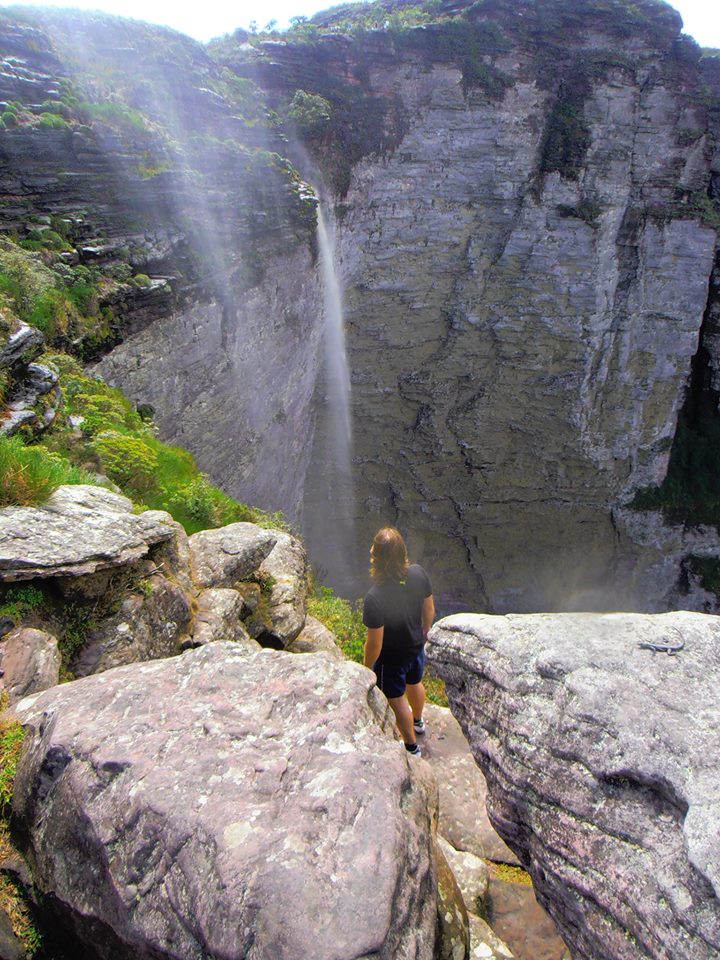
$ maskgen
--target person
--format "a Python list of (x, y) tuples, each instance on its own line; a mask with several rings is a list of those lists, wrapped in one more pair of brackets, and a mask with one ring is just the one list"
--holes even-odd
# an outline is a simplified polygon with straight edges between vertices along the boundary
[(370, 553), (371, 561), (370, 574), (374, 583), (364, 600), (363, 621), (368, 630), (364, 650), (364, 664), (375, 671), (378, 686), (386, 696), (394, 713), (397, 725), (408, 752), (414, 755), (421, 754), (415, 735), (426, 732), (423, 717), (425, 691), (422, 681), (425, 662), (424, 644), (435, 615), (434, 601), (429, 577), (421, 565), (409, 563), (406, 545), (400, 532), (395, 527), (383, 527), (375, 534)]

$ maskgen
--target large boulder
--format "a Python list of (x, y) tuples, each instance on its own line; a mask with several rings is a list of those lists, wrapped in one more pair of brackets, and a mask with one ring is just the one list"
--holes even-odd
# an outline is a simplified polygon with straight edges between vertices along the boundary
[(6, 507), (0, 511), (0, 579), (7, 581), (64, 576), (78, 577), (126, 564), (146, 556), (153, 545), (172, 538), (176, 532), (170, 515), (160, 511), (149, 511), (135, 515), (131, 500), (101, 487), (89, 485), (60, 486), (44, 505), (37, 507)]
[(248, 579), (256, 572), (273, 548), (277, 540), (277, 533), (246, 522), (239, 522), (216, 529), (202, 530), (188, 538), (195, 582), (202, 587), (233, 587), (240, 581)]
[[(574, 614), (510, 616), (457, 615), (438, 622), (430, 633), (430, 654), (445, 683), (453, 712), (458, 717), (489, 786), (488, 808), (493, 824), (532, 874), (537, 897), (556, 921), (575, 960), (645, 960), (671, 957), (710, 960), (720, 952), (720, 804), (717, 787), (720, 776), (720, 620), (691, 612), (656, 616), (635, 614)], [(660, 651), (683, 646), (675, 656)]]
[(44, 690), (58, 683), (61, 660), (57, 639), (44, 631), (31, 628), (15, 628), (0, 640), (0, 692), (7, 691), (9, 706), (32, 693)]
[(20, 832), (27, 837), (34, 882), (56, 919), (78, 943), (77, 952), (109, 960), (213, 960), (361, 960), (432, 960), (436, 933), (436, 879), (433, 842), (437, 795), (428, 765), (409, 756), (393, 734), (393, 718), (371, 672), (356, 664), (229, 643), (212, 643), (170, 659), (128, 666), (70, 683), (22, 701), (15, 710), (28, 731), (16, 778), (13, 809)]
[(306, 552), (301, 542), (296, 538), (284, 532), (275, 531), (276, 542), (272, 550), (259, 568), (259, 575), (271, 584), (268, 600), (269, 634), (283, 649), (298, 636), (305, 624), (308, 584), (308, 564)]

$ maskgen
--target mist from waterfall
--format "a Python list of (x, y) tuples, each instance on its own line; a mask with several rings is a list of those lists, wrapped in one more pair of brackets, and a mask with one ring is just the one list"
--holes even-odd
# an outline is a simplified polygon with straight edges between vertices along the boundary
[(352, 461), (351, 393), (350, 376), (346, 350), (341, 288), (336, 261), (336, 236), (333, 222), (320, 202), (317, 214), (317, 232), (320, 275), (323, 287), (324, 323), (324, 366), (322, 378), (316, 390), (316, 423), (312, 457), (306, 480), (303, 514), (303, 532), (312, 558), (324, 582), (342, 595), (354, 600), (357, 595), (357, 546), (355, 533)]

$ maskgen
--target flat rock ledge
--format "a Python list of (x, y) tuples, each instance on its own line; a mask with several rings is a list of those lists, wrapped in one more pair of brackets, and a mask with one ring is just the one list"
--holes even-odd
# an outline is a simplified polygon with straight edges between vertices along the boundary
[[(430, 633), (429, 655), (446, 684), (449, 700), (489, 785), (488, 810), (493, 825), (531, 873), (538, 899), (553, 916), (575, 960), (712, 959), (720, 952), (720, 619), (702, 614), (673, 613), (655, 616), (635, 614), (457, 615), (441, 620)], [(674, 656), (644, 648), (642, 644), (680, 645), (685, 647)]]
[(23, 836), (36, 887), (80, 953), (115, 960), (220, 960), (433, 960), (436, 943), (436, 866), (432, 851), (438, 792), (428, 765), (409, 756), (392, 734), (392, 716), (369, 671), (351, 662), (335, 663), (322, 654), (299, 655), (218, 641), (170, 659), (121, 667), (26, 698), (15, 709), (28, 732), (15, 783), (13, 813)]
[(62, 486), (40, 507), (7, 507), (0, 511), (0, 579), (7, 581), (64, 576), (78, 577), (128, 563), (146, 556), (151, 546), (172, 538), (175, 534), (174, 523), (170, 515), (160, 511), (149, 511), (134, 515), (131, 500), (101, 487), (89, 485)]

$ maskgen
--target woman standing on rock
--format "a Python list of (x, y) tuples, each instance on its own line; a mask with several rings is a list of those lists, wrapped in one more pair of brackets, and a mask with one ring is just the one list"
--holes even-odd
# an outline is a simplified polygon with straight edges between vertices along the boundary
[(425, 726), (422, 716), (425, 700), (425, 691), (422, 681), (425, 662), (424, 644), (435, 614), (431, 583), (425, 570), (418, 564), (410, 565), (403, 537), (395, 527), (384, 527), (375, 535), (370, 552), (371, 560), (370, 573), (374, 583), (364, 600), (363, 623), (368, 628), (364, 651), (364, 663), (376, 672), (378, 688), (385, 694), (395, 715), (398, 728), (409, 753), (420, 756), (420, 749), (416, 742), (416, 734), (424, 734)]

